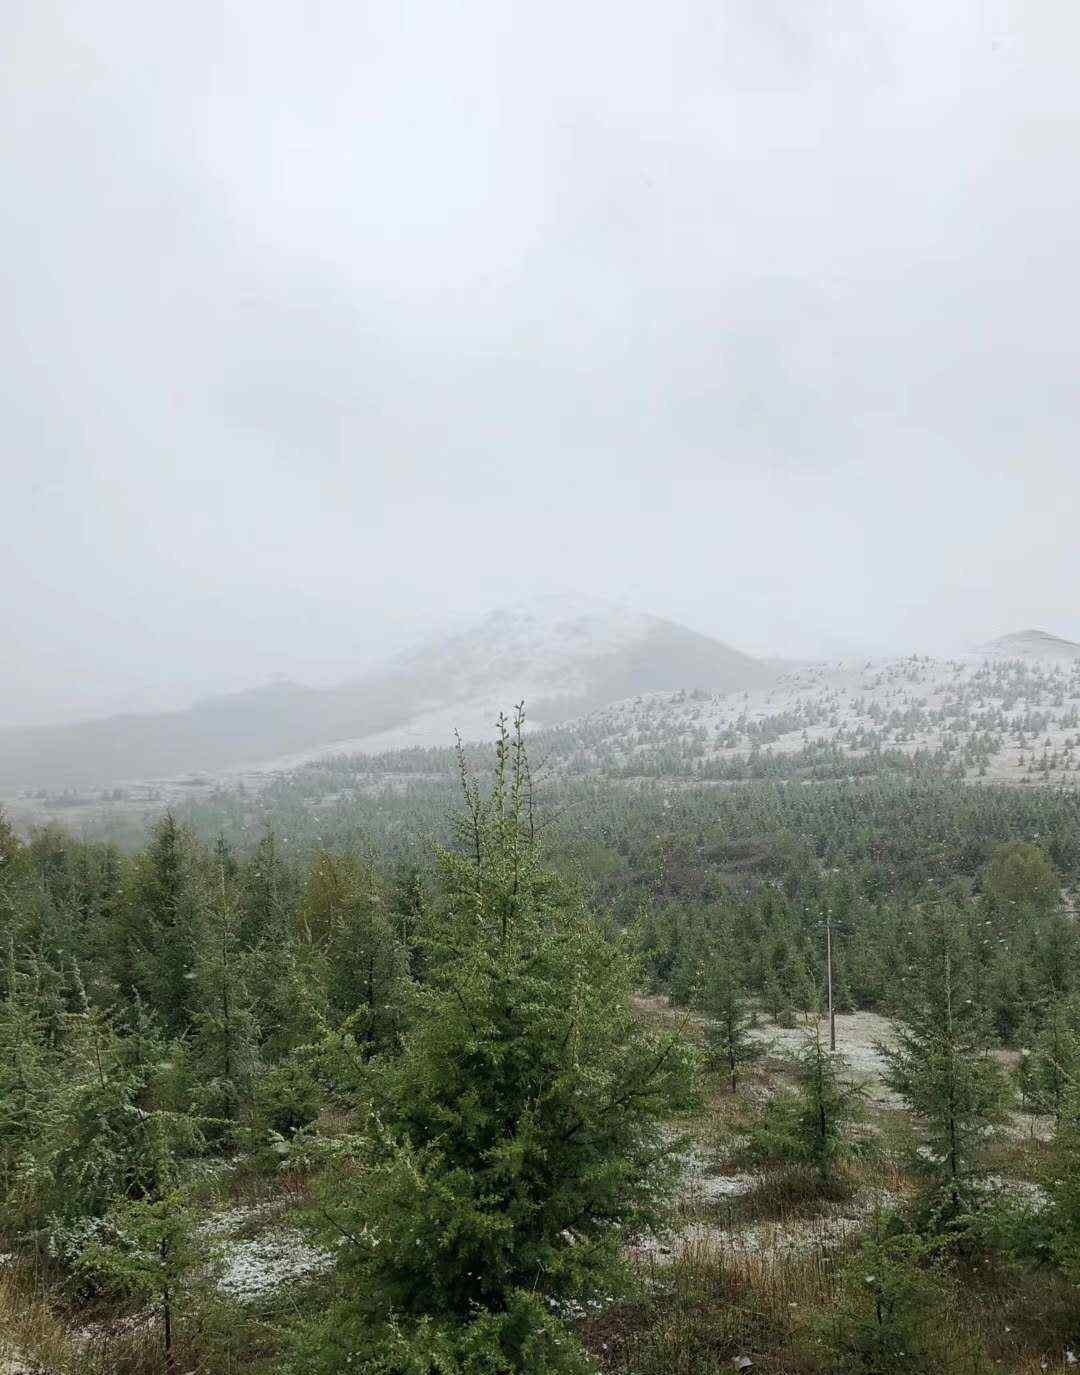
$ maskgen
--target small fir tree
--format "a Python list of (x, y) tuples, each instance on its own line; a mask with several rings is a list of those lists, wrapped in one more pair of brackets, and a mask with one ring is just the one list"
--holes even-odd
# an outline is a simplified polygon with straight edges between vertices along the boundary
[(711, 1061), (724, 1069), (732, 1095), (737, 1091), (739, 1076), (743, 1068), (760, 1058), (764, 1050), (762, 1043), (751, 1035), (754, 1019), (754, 1013), (736, 969), (733, 953), (729, 945), (720, 944), (710, 958), (703, 976), (702, 1009), (711, 1019), (706, 1032)]
[(927, 1375), (941, 1368), (934, 1340), (935, 1325), (950, 1279), (937, 1254), (934, 1242), (900, 1229), (893, 1220), (876, 1213), (856, 1253), (842, 1269), (836, 1301), (820, 1321), (821, 1332), (830, 1360), (829, 1369), (840, 1375)]
[(983, 1147), (993, 1127), (1002, 1120), (1010, 1097), (1008, 1081), (991, 1053), (985, 1013), (968, 994), (964, 981), (957, 974), (947, 931), (940, 932), (939, 953), (928, 955), (912, 985), (894, 1046), (877, 1046), (886, 1063), (885, 1083), (900, 1095), (923, 1126), (925, 1141), (916, 1162), (928, 1183), (928, 1201), (943, 1222), (953, 1221), (976, 1204)]
[(229, 885), (227, 868), (219, 859), (219, 892), (207, 907), (193, 963), (195, 994), (188, 1064), (194, 1080), (194, 1096), (201, 1112), (218, 1123), (216, 1134), (223, 1138), (233, 1135), (241, 1122), (250, 1122), (255, 1088), (261, 1066), (259, 1048), (260, 1034), (250, 976), (251, 952), (241, 947), (239, 918)]
[(147, 1155), (152, 1164), (144, 1194), (138, 1198), (122, 1197), (115, 1200), (93, 1231), (89, 1243), (77, 1258), (76, 1268), (95, 1287), (157, 1307), (160, 1320), (161, 1347), (166, 1375), (178, 1371), (176, 1334), (177, 1322), (196, 1292), (207, 1290), (212, 1280), (207, 1264), (206, 1241), (197, 1234), (202, 1212), (191, 1204), (190, 1189), (185, 1183), (183, 1161), (177, 1158), (175, 1134), (167, 1115), (159, 1112), (152, 1115), (146, 1143)]
[(1071, 1086), (1076, 1078), (1078, 1041), (1080, 1030), (1080, 1010), (1074, 1001), (1054, 1003), (1047, 1013), (1044, 1024), (1037, 1037), (1031, 1054), (1022, 1057), (1026, 1067), (1025, 1095), (1032, 1110), (1054, 1116), (1055, 1124), (1060, 1124)]
[(743, 1153), (750, 1162), (779, 1163), (813, 1168), (822, 1184), (833, 1182), (837, 1165), (848, 1150), (848, 1127), (860, 1118), (863, 1089), (852, 1080), (845, 1057), (826, 1048), (816, 1020), (803, 1037), (795, 1059), (796, 1090), (780, 1092), (767, 1101), (759, 1119), (748, 1132), (748, 1142)]
[(796, 1137), (807, 1160), (823, 1179), (831, 1176), (837, 1162), (845, 1153), (845, 1129), (860, 1116), (863, 1091), (851, 1078), (846, 1060), (838, 1053), (830, 1050), (823, 1040), (817, 1020), (805, 1035), (797, 1057), (796, 1076), (800, 1091), (800, 1103), (796, 1121)]

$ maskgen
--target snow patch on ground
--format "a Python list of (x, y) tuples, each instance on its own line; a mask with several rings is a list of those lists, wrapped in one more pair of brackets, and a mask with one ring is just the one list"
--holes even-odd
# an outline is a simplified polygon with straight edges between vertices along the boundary
[(688, 1183), (684, 1196), (688, 1202), (696, 1202), (707, 1203), (729, 1198), (742, 1196), (751, 1192), (755, 1185), (754, 1177), (748, 1174), (736, 1174), (728, 1176), (702, 1176)]
[(738, 1226), (727, 1226), (718, 1222), (698, 1221), (658, 1236), (639, 1238), (629, 1250), (633, 1259), (661, 1266), (669, 1265), (690, 1253), (725, 1252), (733, 1256), (797, 1256), (840, 1247), (864, 1227), (874, 1212), (896, 1206), (900, 1198), (886, 1190), (878, 1189), (865, 1191), (848, 1203), (828, 1205), (820, 1215), (777, 1222), (763, 1222)]
[(1029, 1180), (1019, 1179), (998, 1174), (987, 1175), (981, 1182), (984, 1188), (989, 1192), (1011, 1198), (1015, 1198), (1036, 1209), (1047, 1207), (1051, 1202), (1049, 1194), (1042, 1186)]
[(309, 1245), (293, 1230), (281, 1230), (252, 1239), (232, 1242), (224, 1253), (224, 1266), (217, 1278), (218, 1289), (231, 1297), (249, 1301), (263, 1298), (275, 1292), (286, 1284), (306, 1279), (330, 1269), (335, 1259), (333, 1253)]
[[(217, 1287), (225, 1294), (241, 1301), (258, 1300), (269, 1296), (287, 1284), (303, 1280), (331, 1269), (336, 1259), (332, 1252), (310, 1245), (299, 1232), (281, 1221), (282, 1205), (277, 1202), (248, 1206), (242, 1205), (215, 1213), (199, 1226), (199, 1234), (211, 1243)], [(266, 1229), (251, 1238), (238, 1235), (243, 1230), (266, 1224)]]
[[(891, 1048), (896, 1042), (894, 1019), (871, 1012), (862, 1011), (854, 1013), (836, 1014), (836, 1048), (855, 1072), (861, 1075), (880, 1077), (887, 1065), (877, 1047), (879, 1043)], [(773, 1044), (779, 1052), (793, 1053), (800, 1048), (808, 1031), (813, 1031), (813, 1019), (792, 1028), (780, 1027), (771, 1023), (763, 1023), (752, 1033), (757, 1040)], [(825, 1046), (829, 1043), (829, 1025), (827, 1017), (823, 1017), (816, 1023)]]
[(713, 1174), (707, 1159), (695, 1145), (678, 1157), (684, 1172), (679, 1191), (680, 1203), (692, 1205), (700, 1205), (745, 1194), (752, 1190), (756, 1182), (753, 1176), (745, 1173), (731, 1174)]

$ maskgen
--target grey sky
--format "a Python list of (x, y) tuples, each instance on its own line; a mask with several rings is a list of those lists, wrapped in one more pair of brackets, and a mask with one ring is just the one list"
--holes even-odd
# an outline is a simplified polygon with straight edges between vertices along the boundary
[(3, 460), (0, 602), (5, 624), (0, 723), (170, 702), (284, 673), (315, 681), (343, 675), (444, 622), (543, 591), (571, 588), (632, 603), (746, 647), (804, 652), (833, 643), (935, 647), (1031, 625), (1080, 636), (1080, 397), (1076, 324), (1080, 314), (1080, 11), (1071, 0), (591, 0), (221, 2), (171, 6), (124, 0), (9, 0), (3, 9)]

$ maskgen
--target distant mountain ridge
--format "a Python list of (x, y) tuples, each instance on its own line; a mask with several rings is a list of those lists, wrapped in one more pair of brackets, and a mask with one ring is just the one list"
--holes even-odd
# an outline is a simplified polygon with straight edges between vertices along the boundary
[(489, 734), (496, 713), (525, 698), (532, 722), (549, 726), (638, 693), (698, 687), (721, 693), (764, 686), (775, 671), (727, 645), (662, 618), (578, 597), (553, 597), (493, 612), (472, 628), (399, 656), (381, 669), (326, 689), (286, 681), (203, 700), (184, 711), (114, 717), (70, 725), (0, 730), (0, 797), (3, 789), (88, 787), (249, 767), (341, 746), (359, 750), (394, 743), (445, 743), (458, 727), (467, 738)]
[(981, 652), (1008, 657), (1045, 659), (1063, 661), (1080, 660), (1080, 644), (1039, 629), (1028, 629), (998, 637), (981, 647)]

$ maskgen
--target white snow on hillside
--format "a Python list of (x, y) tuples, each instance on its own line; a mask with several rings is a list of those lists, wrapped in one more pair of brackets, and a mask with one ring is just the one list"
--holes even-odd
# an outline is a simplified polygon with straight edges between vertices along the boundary
[(721, 695), (681, 691), (646, 694), (613, 704), (553, 733), (566, 767), (582, 772), (615, 768), (632, 771), (636, 759), (650, 775), (669, 757), (674, 775), (751, 756), (792, 755), (816, 745), (832, 746), (854, 760), (875, 751), (929, 754), (968, 777), (999, 781), (1080, 785), (1080, 660), (995, 654), (936, 659), (927, 656), (808, 665), (792, 669), (767, 687)]

